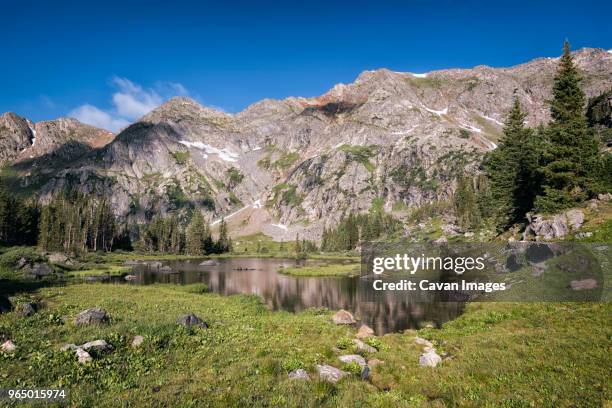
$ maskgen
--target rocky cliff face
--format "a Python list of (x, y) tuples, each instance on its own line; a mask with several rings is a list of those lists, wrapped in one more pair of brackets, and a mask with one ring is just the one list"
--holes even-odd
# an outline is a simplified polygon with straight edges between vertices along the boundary
[[(514, 95), (518, 96), (528, 114), (528, 123), (533, 126), (548, 120), (547, 101), (557, 65), (556, 59), (543, 58), (510, 68), (479, 67), (463, 70), (455, 69), (416, 74), (380, 70), (363, 72), (352, 85), (339, 84), (320, 97), (260, 101), (234, 116), (203, 107), (185, 97), (172, 99), (123, 131), (109, 145), (98, 144), (96, 149), (43, 175), (42, 169), (27, 169), (30, 182), (39, 186), (43, 199), (68, 183), (85, 191), (110, 194), (117, 215), (141, 222), (155, 213), (194, 208), (205, 210), (212, 220), (224, 216), (236, 221), (231, 229), (253, 231), (253, 224), (267, 220), (255, 228), (288, 240), (298, 231), (302, 237), (318, 238), (324, 225), (334, 225), (348, 211), (366, 211), (375, 205), (399, 213), (427, 202), (450, 199), (461, 174), (473, 172), (482, 154), (495, 147), (501, 133), (503, 120)], [(583, 85), (588, 97), (596, 96), (612, 88), (612, 53), (597, 49), (584, 49), (573, 54), (585, 79)], [(4, 119), (0, 128), (0, 141), (18, 153), (4, 153), (0, 160), (23, 160), (23, 156), (40, 154), (32, 145), (33, 134), (31, 123), (25, 120)], [(37, 139), (45, 133), (35, 124)], [(97, 134), (89, 140), (102, 140)]]

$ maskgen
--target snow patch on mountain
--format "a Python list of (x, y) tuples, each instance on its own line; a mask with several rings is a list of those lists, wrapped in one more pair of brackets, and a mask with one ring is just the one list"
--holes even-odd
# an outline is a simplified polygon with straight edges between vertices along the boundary
[(428, 75), (428, 73), (409, 73), (413, 76), (419, 78), (426, 78)]
[(448, 107), (445, 108), (441, 110), (437, 110), (431, 109), (423, 105), (424, 109), (431, 113), (433, 113), (439, 116), (444, 115), (446, 115), (448, 112)]
[[(182, 140), (178, 142), (186, 146), (196, 148), (204, 151), (208, 154), (213, 154), (218, 156), (222, 160), (228, 162), (236, 162), (239, 157), (239, 155), (225, 148), (223, 149), (219, 149), (204, 143), (200, 142), (191, 142)], [(203, 156), (207, 159), (207, 154)]]
[(482, 117), (497, 124), (501, 126), (504, 126), (504, 124), (496, 119), (483, 114)]

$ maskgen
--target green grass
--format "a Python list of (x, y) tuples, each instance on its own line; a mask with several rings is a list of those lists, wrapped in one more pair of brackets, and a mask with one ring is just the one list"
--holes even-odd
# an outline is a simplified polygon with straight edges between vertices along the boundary
[[(323, 363), (342, 367), (332, 349), (345, 343), (349, 348), (356, 329), (332, 325), (329, 312), (316, 309), (296, 314), (270, 311), (254, 296), (220, 296), (204, 292), (206, 288), (162, 285), (143, 286), (127, 285), (80, 284), (40, 289), (36, 294), (47, 306), (31, 318), (20, 318), (14, 313), (0, 314), (0, 335), (11, 337), (18, 347), (14, 355), (0, 354), (0, 380), (4, 388), (65, 387), (71, 389), (72, 406), (251, 406), (330, 407), (555, 406), (598, 407), (612, 398), (609, 385), (609, 371), (612, 361), (609, 351), (611, 304), (607, 303), (494, 303), (469, 304), (463, 315), (439, 329), (422, 329), (418, 334), (433, 341), (439, 352), (447, 352), (452, 357), (434, 369), (420, 368), (417, 363), (420, 350), (413, 342), (414, 331), (387, 335), (374, 341), (380, 350), (374, 355), (385, 362), (372, 370), (370, 382), (363, 382), (355, 374), (333, 385), (317, 381), (313, 365)], [(104, 339), (115, 347), (113, 352), (95, 356), (94, 363), (80, 366), (72, 353), (58, 351), (65, 342), (78, 344), (95, 339)], [(105, 308), (112, 318), (108, 325), (76, 328), (71, 321), (80, 310), (95, 306)], [(210, 329), (189, 331), (175, 324), (177, 316), (191, 311), (210, 323)], [(289, 381), (286, 372), (296, 368), (305, 368), (313, 378), (311, 382)], [(141, 348), (133, 349), (129, 345), (134, 335), (144, 335), (145, 341)]]
[(102, 265), (98, 267), (94, 267), (90, 269), (81, 269), (70, 271), (66, 273), (67, 276), (78, 277), (94, 276), (103, 275), (120, 275), (131, 271), (131, 267), (126, 266), (114, 265)]
[(358, 276), (360, 273), (360, 264), (342, 264), (320, 265), (296, 267), (289, 267), (280, 269), (279, 272), (283, 274), (294, 276), (307, 276), (311, 277), (322, 276)]

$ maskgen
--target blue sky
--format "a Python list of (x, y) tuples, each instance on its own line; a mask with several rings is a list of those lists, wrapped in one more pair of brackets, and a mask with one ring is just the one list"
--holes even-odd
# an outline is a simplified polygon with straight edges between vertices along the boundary
[(383, 67), (398, 71), (425, 72), (434, 69), (480, 65), (509, 66), (537, 57), (558, 55), (566, 37), (575, 48), (588, 47), (612, 48), (612, 2), (521, 1), (501, 2), (452, 1), (419, 2), (401, 1), (236, 1), (208, 2), (52, 1), (0, 0), (0, 37), (3, 41), (0, 64), (0, 112), (12, 111), (36, 121), (71, 115), (108, 128), (117, 129), (173, 95), (189, 95), (204, 104), (234, 113), (261, 99), (320, 95), (338, 82), (352, 82), (361, 71)]

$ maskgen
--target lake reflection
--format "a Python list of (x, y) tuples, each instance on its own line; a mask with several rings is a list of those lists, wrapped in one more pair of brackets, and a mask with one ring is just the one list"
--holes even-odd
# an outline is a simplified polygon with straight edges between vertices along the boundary
[(224, 295), (239, 294), (251, 294), (260, 296), (271, 309), (295, 312), (314, 307), (325, 307), (332, 310), (345, 309), (350, 311), (362, 322), (373, 328), (378, 335), (410, 328), (419, 328), (423, 322), (433, 322), (437, 326), (458, 316), (463, 311), (463, 304), (458, 302), (440, 302), (441, 299), (415, 299), (405, 292), (382, 292), (374, 291), (370, 283), (359, 277), (294, 277), (276, 273), (280, 266), (296, 266), (296, 260), (247, 258), (219, 259), (216, 266), (201, 266), (201, 260), (162, 262), (172, 269), (173, 273), (163, 272), (145, 265), (134, 266), (136, 278), (132, 283), (139, 284), (165, 283), (186, 284), (203, 282), (209, 287), (210, 291)]

